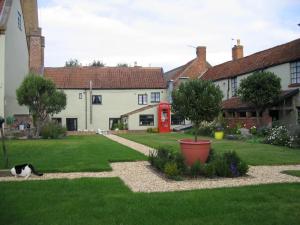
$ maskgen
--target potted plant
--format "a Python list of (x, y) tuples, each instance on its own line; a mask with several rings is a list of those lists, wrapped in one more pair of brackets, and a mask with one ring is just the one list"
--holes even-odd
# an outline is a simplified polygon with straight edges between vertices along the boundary
[(205, 163), (208, 157), (210, 149), (211, 144), (211, 140), (198, 140), (198, 133), (201, 122), (204, 121), (210, 122), (217, 117), (221, 109), (222, 94), (221, 90), (210, 81), (200, 80), (191, 80), (186, 82), (181, 83), (178, 89), (174, 90), (172, 94), (172, 109), (174, 113), (183, 117), (183, 118), (192, 122), (195, 136), (194, 140), (190, 139), (185, 139), (179, 140), (182, 152), (186, 160), (186, 162), (189, 166), (193, 165), (195, 161), (199, 160), (203, 163)]
[(221, 126), (217, 126), (214, 133), (214, 136), (216, 140), (222, 140), (224, 137), (224, 128)]

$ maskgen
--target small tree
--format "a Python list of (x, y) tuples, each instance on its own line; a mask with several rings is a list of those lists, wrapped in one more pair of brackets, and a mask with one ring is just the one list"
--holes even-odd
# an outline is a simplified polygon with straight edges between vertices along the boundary
[(90, 66), (99, 67), (104, 67), (105, 65), (102, 61), (98, 60), (96, 61), (95, 59), (90, 65)]
[(172, 105), (172, 109), (175, 113), (192, 122), (195, 130), (195, 140), (196, 142), (201, 121), (212, 121), (216, 117), (217, 117), (221, 110), (221, 102), (223, 96), (221, 90), (210, 81), (198, 80), (192, 80), (180, 84), (179, 88), (173, 91), (172, 95), (173, 101)]
[(65, 62), (65, 67), (77, 67), (81, 65), (78, 59), (69, 59), (69, 60)]
[(126, 63), (119, 63), (118, 62), (117, 67), (128, 67), (130, 66)]
[(241, 100), (241, 101), (249, 103), (255, 107), (257, 124), (259, 127), (260, 123), (259, 115), (278, 98), (280, 93), (281, 87), (280, 83), (281, 79), (271, 72), (254, 72), (254, 73), (241, 81), (240, 86), (238, 90), (238, 94)]
[(34, 124), (36, 128), (36, 136), (39, 136), (41, 127), (48, 117), (50, 115), (58, 113), (65, 108), (66, 104), (66, 95), (61, 91), (57, 90), (54, 83), (50, 80), (44, 78), (35, 74), (29, 74), (23, 81), (20, 87), (16, 90), (18, 103), (21, 105), (26, 105), (29, 109), (29, 111), (32, 115)]

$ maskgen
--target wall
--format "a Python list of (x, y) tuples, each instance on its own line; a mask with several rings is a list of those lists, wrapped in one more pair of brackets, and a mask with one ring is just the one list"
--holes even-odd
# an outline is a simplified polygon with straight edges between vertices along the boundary
[[(115, 89), (111, 90), (93, 90), (92, 93), (94, 95), (102, 95), (102, 105), (92, 105), (92, 123), (90, 123), (90, 93), (87, 89), (87, 114), (85, 108), (85, 90), (75, 90), (65, 89), (64, 91), (67, 96), (67, 104), (66, 109), (58, 114), (53, 116), (54, 117), (62, 118), (62, 124), (66, 126), (66, 118), (78, 118), (78, 129), (82, 130), (86, 129), (86, 116), (87, 118), (87, 130), (95, 130), (99, 128), (103, 130), (109, 130), (109, 118), (120, 118), (122, 115), (146, 106), (147, 105), (138, 105), (138, 94), (148, 94), (148, 104), (158, 104), (156, 103), (150, 103), (151, 92), (160, 92), (160, 97), (161, 101), (167, 101), (167, 95), (166, 89), (136, 89), (128, 90), (130, 89), (122, 90)], [(79, 99), (79, 93), (82, 93), (82, 99)]]
[[(289, 63), (285, 63), (285, 64), (278, 65), (273, 67), (271, 67), (265, 70), (266, 71), (272, 72), (276, 74), (277, 76), (281, 78), (281, 82), (282, 90), (286, 90), (289, 89), (290, 81), (290, 65)], [(231, 82), (231, 78), (228, 78), (220, 80), (214, 82), (215, 84), (219, 86), (223, 94), (223, 100), (225, 100), (232, 97), (232, 91)], [(246, 73), (248, 74), (244, 74), (237, 77), (237, 86), (238, 88), (240, 84), (242, 79), (244, 79), (252, 74), (253, 73)], [(228, 87), (228, 81), (229, 83), (229, 90)], [(227, 93), (228, 91), (228, 95)]]
[(28, 51), (25, 32), (23, 16), (22, 17), (22, 31), (19, 30), (18, 25), (18, 10), (22, 15), (22, 11), (20, 1), (13, 1), (12, 6), (8, 20), (7, 27), (5, 34), (5, 76), (4, 80), (5, 90), (5, 102), (4, 100), (5, 108), (4, 113), (5, 117), (9, 115), (20, 114), (28, 114), (28, 111), (26, 107), (20, 107), (17, 101), (16, 96), (16, 90), (20, 85), (23, 79), (28, 72)]
[[(128, 117), (128, 129), (131, 130), (146, 130), (148, 128), (157, 128), (158, 126), (157, 120), (158, 116), (158, 114), (157, 107), (153, 107), (151, 108), (138, 113), (133, 114)], [(154, 115), (154, 125), (152, 126), (140, 126), (139, 121), (139, 116), (142, 115)]]

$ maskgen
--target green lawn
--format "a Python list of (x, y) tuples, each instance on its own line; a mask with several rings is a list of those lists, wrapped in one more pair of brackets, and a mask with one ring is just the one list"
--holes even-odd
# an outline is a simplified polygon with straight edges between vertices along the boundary
[(132, 193), (118, 178), (90, 179), (86, 179), (15, 182), (0, 183), (0, 218), (1, 224), (10, 225), (26, 225), (30, 224), (41, 225), (123, 225), (218, 225), (269, 225), (273, 224), (288, 225), (298, 225), (300, 221), (300, 184), (277, 184), (246, 187), (178, 192), (158, 193)]
[[(241, 141), (223, 140), (218, 141), (212, 139), (212, 148), (218, 152), (222, 152), (231, 150), (235, 150), (240, 156), (243, 159), (250, 165), (265, 165), (288, 164), (300, 164), (300, 149), (291, 149), (286, 147), (276, 146), (265, 144), (245, 142)], [(160, 146), (167, 146), (175, 151), (179, 151), (179, 144), (177, 140), (184, 138), (193, 138), (193, 136), (188, 134), (177, 133), (157, 134), (143, 133), (138, 134), (123, 134), (119, 136), (150, 146), (156, 148)], [(210, 139), (207, 137), (202, 137), (202, 139)]]
[[(129, 148), (112, 141), (102, 136), (98, 135), (99, 136), (74, 136), (63, 139), (55, 140), (15, 140), (7, 141), (7, 145), (10, 165), (15, 165), (25, 163), (30, 163), (34, 165), (36, 169), (42, 172), (66, 172), (89, 171), (104, 171), (111, 170), (108, 162), (117, 161), (125, 161), (146, 160), (145, 156)], [(0, 168), (3, 168), (3, 162), (2, 147), (0, 147)]]
[(300, 170), (286, 170), (288, 171), (283, 171), (282, 173), (294, 176), (299, 177), (300, 177)]

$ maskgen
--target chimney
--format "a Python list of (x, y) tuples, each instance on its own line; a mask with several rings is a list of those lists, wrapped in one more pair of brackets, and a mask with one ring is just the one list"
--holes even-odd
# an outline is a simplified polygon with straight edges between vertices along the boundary
[(196, 49), (196, 53), (197, 57), (200, 61), (206, 62), (206, 47), (204, 46), (198, 46)]
[(237, 39), (237, 44), (233, 46), (235, 47), (232, 48), (232, 60), (236, 60), (244, 57), (243, 54), (243, 47), (244, 46), (240, 45), (240, 39)]

